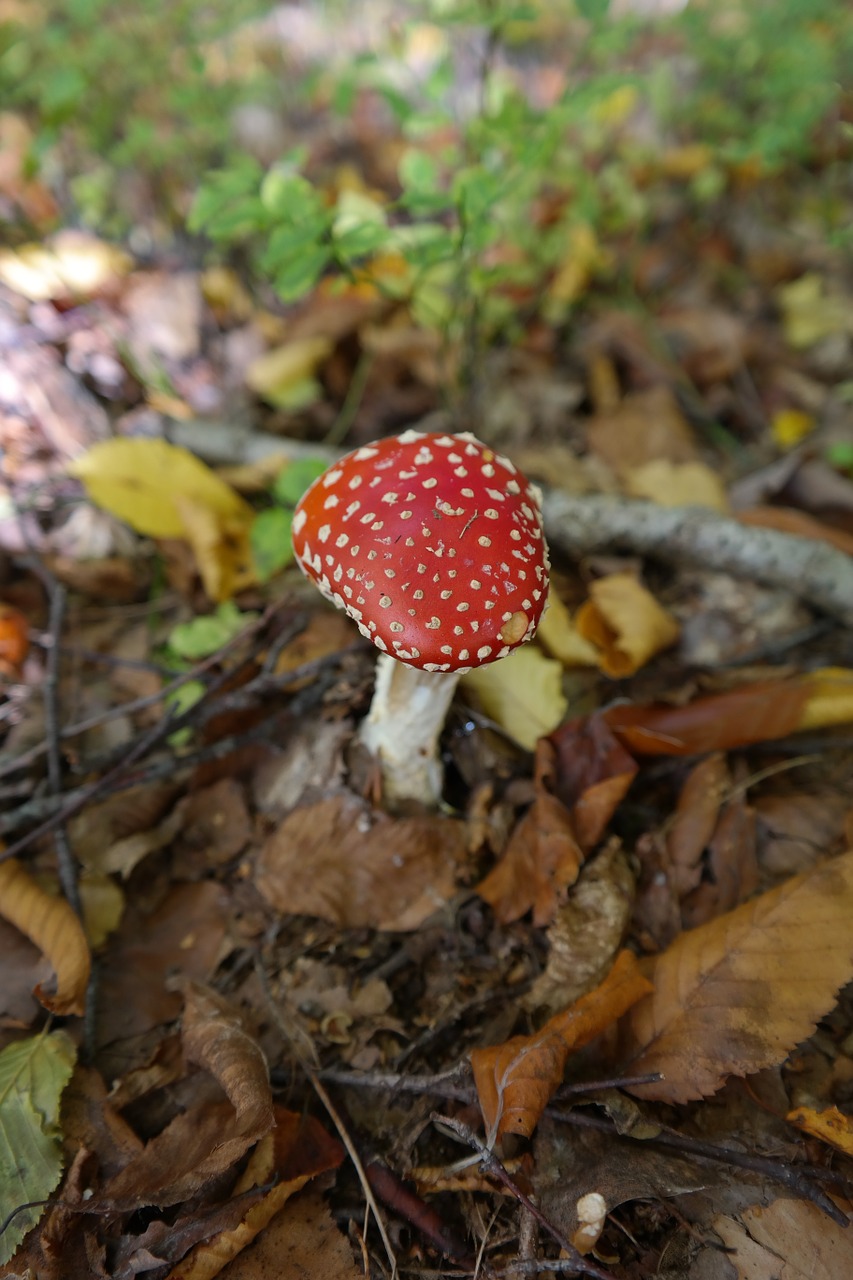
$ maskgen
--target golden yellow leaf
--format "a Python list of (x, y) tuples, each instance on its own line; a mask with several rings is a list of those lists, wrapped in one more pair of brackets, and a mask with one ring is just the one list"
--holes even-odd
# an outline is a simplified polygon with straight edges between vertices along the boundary
[(634, 1007), (626, 1024), (631, 1072), (662, 1072), (661, 1081), (631, 1089), (637, 1096), (678, 1103), (712, 1094), (732, 1075), (746, 1075), (782, 1061), (793, 1047), (808, 1036), (834, 1003), (837, 990), (853, 975), (853, 936), (849, 927), (853, 910), (853, 852), (847, 852), (769, 891), (705, 925), (683, 934), (646, 969), (655, 991)]
[(599, 667), (607, 675), (618, 679), (633, 674), (657, 653), (669, 647), (678, 640), (680, 630), (677, 622), (631, 573), (618, 573), (596, 580), (590, 586), (590, 598), (578, 611), (576, 623), (579, 633), (599, 649)]
[(628, 472), (625, 478), (627, 492), (636, 497), (649, 499), (662, 506), (703, 506), (725, 513), (729, 510), (725, 489), (719, 476), (703, 463), (693, 462), (678, 464), (665, 459), (655, 459)]
[(783, 316), (783, 326), (786, 339), (793, 347), (800, 349), (808, 348), (824, 338), (836, 334), (853, 332), (853, 318), (851, 318), (849, 302), (837, 294), (826, 292), (823, 277), (811, 271), (796, 280), (779, 288), (777, 294)]
[(807, 690), (807, 698), (797, 726), (799, 730), (811, 729), (846, 723), (853, 721), (853, 670), (842, 668), (820, 668), (803, 677)]
[(853, 1119), (834, 1106), (818, 1111), (810, 1107), (802, 1106), (789, 1112), (786, 1117), (788, 1122), (834, 1147), (848, 1156), (853, 1156)]
[(660, 157), (660, 168), (668, 177), (684, 180), (689, 180), (711, 168), (714, 161), (714, 152), (705, 144), (696, 143), (667, 148)]
[(221, 602), (229, 599), (255, 580), (250, 545), (250, 523), (241, 517), (224, 516), (202, 503), (187, 497), (177, 497), (174, 503), (184, 524), (184, 535), (192, 548), (206, 594), (214, 601)]
[(464, 689), (473, 693), (484, 713), (502, 727), (521, 745), (530, 751), (535, 747), (537, 739), (551, 732), (563, 720), (568, 704), (561, 687), (562, 671), (560, 663), (548, 658), (534, 645), (523, 645), (499, 662), (472, 671), (462, 676), (461, 683)]
[(55, 993), (49, 994), (39, 984), (34, 993), (42, 1004), (57, 1015), (83, 1014), (91, 964), (88, 944), (80, 920), (67, 902), (46, 892), (14, 858), (0, 863), (0, 915), (27, 937), (42, 951), (56, 973), (57, 984)]
[(125, 903), (125, 895), (122, 889), (110, 875), (90, 873), (80, 877), (80, 893), (86, 934), (92, 948), (98, 948), (106, 941), (107, 937), (117, 929), (122, 919)]
[(177, 506), (178, 498), (208, 508), (220, 518), (250, 524), (253, 517), (252, 509), (207, 466), (187, 450), (161, 440), (118, 438), (98, 443), (69, 467), (70, 472), (82, 480), (93, 502), (124, 521), (142, 535), (161, 538), (183, 538), (186, 527)]
[(596, 648), (578, 633), (569, 611), (556, 593), (552, 588), (547, 609), (543, 615), (537, 630), (537, 639), (550, 655), (564, 666), (597, 666), (598, 656)]
[(773, 416), (771, 422), (771, 432), (776, 443), (783, 449), (793, 448), (814, 431), (816, 423), (812, 415), (800, 410), (790, 408), (777, 411)]

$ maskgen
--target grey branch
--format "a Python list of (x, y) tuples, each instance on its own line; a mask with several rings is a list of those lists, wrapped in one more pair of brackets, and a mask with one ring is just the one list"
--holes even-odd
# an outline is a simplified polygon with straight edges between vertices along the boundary
[(575, 497), (555, 490), (544, 496), (543, 509), (546, 532), (551, 545), (572, 558), (620, 546), (669, 561), (726, 572), (793, 591), (800, 598), (849, 626), (853, 625), (853, 558), (825, 543), (768, 529), (743, 525), (736, 520), (699, 507), (666, 508), (650, 502), (602, 497)]

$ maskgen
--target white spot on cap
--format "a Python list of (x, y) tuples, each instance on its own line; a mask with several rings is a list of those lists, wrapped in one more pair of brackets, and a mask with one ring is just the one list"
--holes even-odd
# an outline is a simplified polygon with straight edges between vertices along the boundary
[(328, 524), (322, 526), (318, 531), (318, 538), (321, 543), (325, 544), (329, 539), (331, 532), (331, 526)]
[(336, 494), (330, 494), (325, 500), (323, 504), (323, 509), (327, 510), (335, 508), (339, 505), (340, 499)]
[(379, 605), (383, 608), (387, 608), (391, 606), (392, 602), (391, 597), (387, 595), (382, 595), (379, 599)]
[(478, 539), (478, 544), (483, 547), (487, 548), (491, 546), (491, 539), (486, 536), (480, 536)]
[(441, 620), (438, 617), (432, 616), (429, 621), (425, 625), (427, 629), (435, 630), (440, 628), (441, 624)]
[(306, 522), (307, 516), (304, 509), (301, 509), (295, 513), (292, 525), (293, 532), (297, 534), (300, 533)]
[(324, 488), (328, 489), (335, 485), (342, 476), (344, 472), (339, 468), (326, 472), (322, 479), (322, 484)]
[(477, 650), (477, 658), (481, 661), (490, 656), (492, 652), (492, 646), (484, 645)]
[(422, 487), (426, 489), (431, 489), (437, 487), (438, 481), (436, 477), (430, 477), (422, 482)]

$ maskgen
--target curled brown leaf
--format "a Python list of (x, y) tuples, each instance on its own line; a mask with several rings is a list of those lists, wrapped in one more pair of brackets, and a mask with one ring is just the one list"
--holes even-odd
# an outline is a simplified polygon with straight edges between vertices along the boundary
[(80, 919), (64, 899), (51, 895), (41, 888), (16, 859), (9, 859), (0, 864), (0, 914), (36, 945), (49, 961), (56, 974), (56, 991), (50, 993), (39, 983), (34, 993), (44, 1007), (59, 1015), (83, 1014), (91, 964), (89, 948)]

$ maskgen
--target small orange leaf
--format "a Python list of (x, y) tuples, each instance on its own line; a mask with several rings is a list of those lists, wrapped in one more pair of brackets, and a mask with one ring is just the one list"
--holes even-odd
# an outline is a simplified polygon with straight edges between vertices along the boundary
[(507, 1132), (530, 1136), (551, 1097), (560, 1084), (568, 1056), (595, 1038), (653, 988), (640, 972), (632, 952), (624, 951), (618, 955), (610, 972), (601, 985), (552, 1018), (535, 1035), (514, 1037), (502, 1045), (474, 1050), (471, 1055), (473, 1074), (490, 1145)]
[(853, 943), (849, 923), (853, 910), (853, 852), (848, 852), (677, 938), (673, 944), (652, 962), (649, 971), (655, 992), (635, 1006), (626, 1022), (631, 1071), (663, 1073), (661, 1081), (631, 1089), (639, 1096), (670, 1102), (684, 1102), (714, 1093), (730, 1075), (743, 1076), (780, 1062), (795, 1045), (806, 1038), (834, 1004), (836, 992), (853, 975)]
[(29, 648), (28, 625), (27, 619), (20, 611), (5, 603), (0, 603), (0, 674), (12, 678), (16, 677), (26, 658)]
[(44, 1007), (59, 1015), (83, 1014), (90, 971), (90, 953), (81, 922), (67, 902), (44, 891), (15, 859), (0, 863), (0, 915), (27, 937), (42, 951), (56, 972), (57, 984), (55, 994), (47, 993), (40, 984), (34, 993)]

